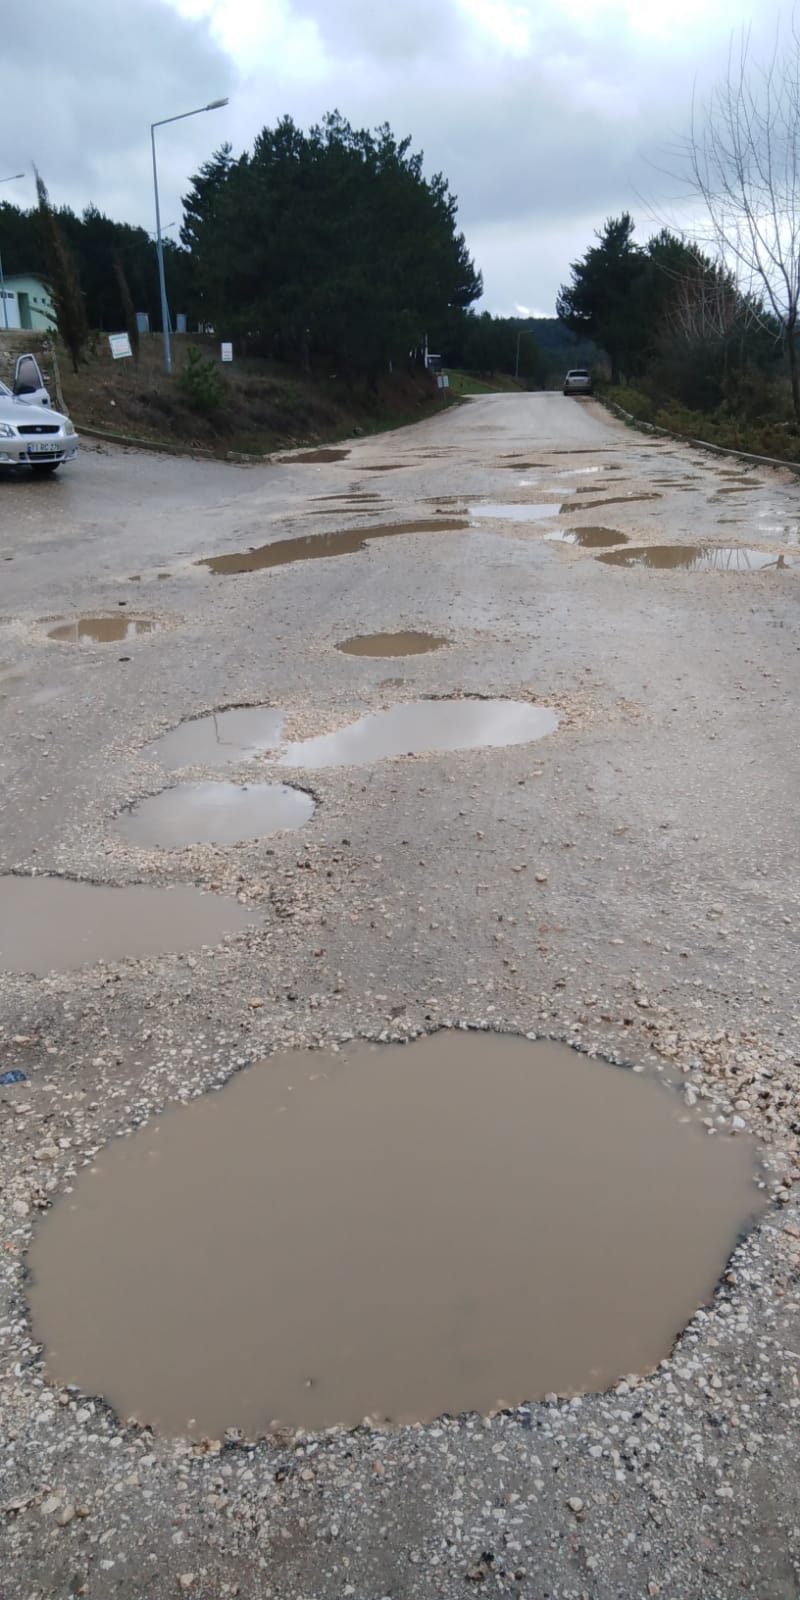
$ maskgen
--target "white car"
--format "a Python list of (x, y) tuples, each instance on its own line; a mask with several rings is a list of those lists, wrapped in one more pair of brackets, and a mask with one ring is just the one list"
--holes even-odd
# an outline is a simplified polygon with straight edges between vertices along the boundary
[(75, 459), (78, 452), (78, 436), (71, 420), (53, 409), (36, 362), (32, 356), (22, 356), (18, 360), (13, 391), (0, 381), (0, 466), (27, 466), (38, 476), (53, 474), (62, 463)]

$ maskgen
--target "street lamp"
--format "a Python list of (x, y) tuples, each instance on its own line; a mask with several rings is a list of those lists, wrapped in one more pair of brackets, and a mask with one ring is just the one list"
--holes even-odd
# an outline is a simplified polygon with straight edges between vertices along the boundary
[[(0, 257), (0, 300), (2, 300), (4, 321), (4, 327), (7, 332), (8, 329), (8, 313), (7, 304), (4, 287), (4, 281), (2, 267), (2, 261)], [(0, 179), (0, 183), (11, 181), (16, 181), (24, 177), (25, 173), (20, 173), (12, 176)]]
[(169, 317), (166, 290), (158, 189), (155, 135), (156, 128), (202, 113), (225, 107), (228, 103), (227, 97), (213, 101), (204, 106), (185, 113), (160, 120), (151, 124), (151, 140), (156, 222), (157, 250), (162, 318), (162, 330), (165, 372), (170, 373), (172, 369), (169, 336)]

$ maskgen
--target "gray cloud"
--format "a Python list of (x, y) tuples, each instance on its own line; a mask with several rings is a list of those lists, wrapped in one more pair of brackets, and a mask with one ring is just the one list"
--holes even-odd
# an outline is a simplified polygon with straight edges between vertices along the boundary
[[(32, 164), (38, 165), (55, 202), (70, 204), (79, 211), (92, 201), (113, 215), (153, 226), (149, 122), (227, 94), (237, 76), (231, 62), (211, 40), (204, 26), (181, 19), (159, 0), (131, 0), (112, 5), (106, 0), (70, 0), (70, 4), (47, 7), (47, 22), (32, 51), (30, 13), (11, 5), (3, 12), (3, 164), (8, 174), (24, 169), (30, 176), (25, 184), (3, 185), (3, 197), (20, 204), (34, 203)], [(197, 128), (203, 117), (165, 131), (160, 150), (167, 204), (175, 207), (189, 164), (203, 157), (222, 132)]]
[[(231, 108), (164, 129), (158, 138), (163, 220), (177, 218), (190, 173), (227, 137), (238, 150), (286, 111), (305, 126), (336, 106), (357, 126), (386, 121), (425, 152), (427, 171), (442, 170), (459, 199), (459, 218), (486, 284), (486, 305), (501, 311), (523, 305), (552, 306), (557, 287), (607, 215), (630, 207), (647, 233), (647, 218), (636, 194), (651, 195), (657, 207), (668, 208), (671, 185), (656, 167), (672, 137), (686, 127), (693, 81), (708, 82), (725, 64), (728, 35), (745, 0), (731, 0), (727, 15), (719, 7), (705, 30), (693, 31), (691, 10), (655, 41), (600, 4), (577, 23), (561, 0), (529, 6), (534, 26), (529, 47), (502, 48), (491, 29), (482, 31), (457, 0), (287, 0), (284, 9), (253, 0), (208, 0), (209, 21), (191, 21), (177, 13), (189, 0), (73, 0), (69, 7), (52, 7), (32, 65), (29, 30), (18, 7), (3, 17), (5, 172), (38, 163), (55, 199), (81, 209), (91, 200), (113, 215), (152, 226), (149, 121), (230, 93)], [(767, 0), (756, 23), (762, 40), (772, 27), (776, 7)], [(32, 183), (4, 187), (4, 199), (32, 198)], [(285, 40), (272, 29), (284, 14)], [(698, 16), (713, 0), (696, 0)], [(227, 8), (227, 26), (220, 28), (220, 10)]]

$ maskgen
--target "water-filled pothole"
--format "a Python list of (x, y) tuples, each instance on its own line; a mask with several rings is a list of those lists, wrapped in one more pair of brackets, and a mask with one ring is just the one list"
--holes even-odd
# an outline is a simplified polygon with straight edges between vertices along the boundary
[(324, 464), (336, 462), (346, 459), (350, 453), (349, 448), (340, 448), (325, 447), (317, 449), (308, 450), (299, 455), (278, 457), (277, 463), (292, 466), (306, 464)]
[(569, 529), (561, 529), (543, 535), (547, 542), (563, 542), (587, 548), (601, 548), (628, 544), (628, 536), (618, 531), (600, 526), (589, 525), (584, 527)]
[(522, 522), (533, 522), (558, 514), (562, 509), (561, 503), (516, 504), (483, 502), (473, 504), (468, 507), (471, 516), (476, 519), (499, 519)]
[(238, 785), (230, 782), (180, 784), (138, 802), (116, 819), (116, 831), (127, 840), (150, 847), (171, 849), (196, 844), (225, 845), (259, 838), (282, 830), (299, 828), (309, 820), (314, 810), (314, 800), (305, 791), (279, 784)]
[(368, 542), (401, 535), (462, 530), (470, 526), (465, 519), (443, 517), (396, 524), (379, 524), (340, 531), (279, 540), (263, 546), (202, 559), (195, 564), (207, 567), (216, 574), (239, 574), (311, 559), (322, 559), (359, 552), (365, 548)]
[(781, 569), (792, 565), (783, 554), (777, 556), (754, 549), (742, 547), (679, 545), (654, 545), (610, 552), (596, 557), (598, 561), (627, 567), (640, 566), (662, 569), (682, 569), (690, 571), (720, 570), (735, 572), (759, 571), (769, 569)]
[(380, 658), (421, 654), (436, 651), (449, 643), (446, 638), (422, 632), (402, 631), (394, 633), (380, 633), (351, 637), (337, 644), (336, 648), (341, 652), (356, 656)]
[(84, 617), (57, 626), (49, 630), (47, 637), (58, 642), (67, 642), (82, 645), (112, 643), (131, 640), (138, 636), (152, 632), (158, 625), (151, 619), (136, 618), (124, 615)]
[(182, 723), (149, 745), (144, 753), (157, 759), (169, 770), (201, 765), (216, 766), (246, 761), (273, 748), (279, 741), (286, 713), (278, 708), (251, 706), (214, 711)]
[(548, 708), (510, 700), (443, 699), (405, 702), (363, 718), (336, 731), (285, 746), (279, 765), (312, 769), (343, 765), (361, 765), (390, 757), (483, 748), (498, 748), (531, 742), (553, 732), (559, 724), (556, 712)]
[(34, 1336), (45, 1344), (49, 1379), (104, 1396), (117, 1410), (163, 1430), (219, 1438), (228, 1426), (256, 1435), (275, 1421), (312, 1429), (373, 1419), (402, 1421), (499, 1407), (546, 1395), (601, 1389), (627, 1373), (649, 1371), (668, 1354), (677, 1332), (710, 1296), (734, 1243), (758, 1211), (752, 1148), (745, 1140), (709, 1136), (659, 1083), (557, 1045), (494, 1034), (456, 1031), (397, 1045), (348, 1044), (339, 1052), (298, 1052), (272, 1057), (237, 1075), (222, 1092), (170, 1110), (128, 1139), (112, 1141), (40, 1224), (29, 1255)]
[(579, 507), (572, 503), (561, 507), (562, 513), (568, 514), (578, 509), (582, 512), (591, 509), (620, 504), (632, 504), (640, 502), (651, 501), (663, 498), (662, 494), (646, 492), (619, 496), (611, 496), (593, 500), (582, 500)]
[(49, 971), (71, 971), (100, 960), (107, 962), (190, 949), (218, 942), (223, 935), (252, 924), (252, 915), (234, 900), (204, 893), (194, 887), (106, 886), (41, 875), (36, 877), (0, 876), (0, 970), (45, 976)]

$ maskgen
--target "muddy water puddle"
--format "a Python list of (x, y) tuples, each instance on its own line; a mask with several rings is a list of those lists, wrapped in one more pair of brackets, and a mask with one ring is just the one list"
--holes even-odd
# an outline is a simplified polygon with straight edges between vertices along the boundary
[(292, 466), (306, 464), (326, 464), (346, 460), (350, 453), (349, 448), (332, 448), (326, 447), (308, 451), (298, 455), (278, 457), (276, 463)]
[(606, 1387), (626, 1373), (650, 1371), (667, 1354), (678, 1331), (710, 1296), (733, 1245), (759, 1209), (749, 1142), (708, 1136), (661, 1084), (551, 1043), (463, 1031), (439, 1033), (407, 1045), (346, 1044), (340, 1052), (299, 1052), (274, 1056), (236, 1075), (223, 1091), (169, 1110), (130, 1138), (112, 1141), (40, 1224), (29, 1254), (31, 1310), (51, 1382), (75, 1385), (161, 1431), (221, 1438), (227, 1426), (257, 1435), (275, 1421), (313, 1429), (374, 1419), (406, 1422)]
[(249, 707), (235, 707), (209, 713), (182, 723), (146, 747), (145, 754), (159, 761), (169, 770), (201, 765), (218, 766), (249, 760), (273, 748), (279, 741), (286, 713), (278, 708), (253, 706)]
[(793, 565), (783, 554), (777, 556), (754, 549), (738, 547), (679, 545), (657, 545), (616, 551), (600, 555), (595, 559), (608, 564), (630, 567), (637, 566), (661, 569), (680, 569), (690, 571), (726, 571), (738, 573), (789, 568)]
[(354, 656), (386, 658), (422, 654), (433, 652), (448, 644), (446, 638), (422, 632), (381, 633), (352, 637), (336, 645), (338, 651)]
[(48, 631), (47, 637), (55, 641), (86, 645), (122, 642), (153, 632), (158, 625), (152, 620), (121, 615), (84, 617), (56, 626)]
[(535, 522), (557, 514), (563, 509), (561, 503), (515, 504), (485, 502), (473, 504), (468, 507), (470, 516), (476, 519), (500, 519), (518, 522)]
[(585, 511), (615, 505), (632, 504), (656, 500), (663, 498), (660, 493), (638, 493), (621, 496), (611, 496), (593, 500), (582, 500), (579, 508), (573, 503), (564, 505), (560, 508), (563, 513), (570, 514), (578, 509)]
[(108, 962), (191, 949), (218, 942), (223, 935), (251, 925), (253, 916), (234, 900), (203, 893), (194, 887), (106, 886), (41, 875), (36, 877), (0, 876), (0, 971), (28, 973), (41, 977), (52, 971), (69, 971), (100, 961)]
[(239, 785), (228, 782), (209, 782), (193, 784), (180, 784), (138, 802), (116, 819), (116, 832), (128, 841), (149, 847), (174, 849), (196, 844), (226, 845), (263, 837), (285, 829), (297, 829), (309, 821), (315, 809), (312, 797), (304, 791), (280, 784)]
[(619, 531), (600, 526), (591, 526), (559, 530), (543, 535), (546, 542), (561, 542), (592, 549), (628, 544), (628, 536)]
[(365, 717), (334, 732), (287, 745), (278, 765), (311, 769), (345, 765), (362, 765), (387, 758), (450, 751), (508, 747), (528, 743), (554, 732), (558, 725), (558, 714), (548, 708), (510, 700), (441, 700), (409, 701)]
[(323, 559), (360, 552), (372, 541), (402, 535), (463, 530), (470, 525), (464, 518), (437, 517), (396, 524), (375, 524), (337, 532), (316, 534), (281, 540), (247, 550), (206, 558), (195, 563), (221, 575), (241, 574), (313, 559)]

